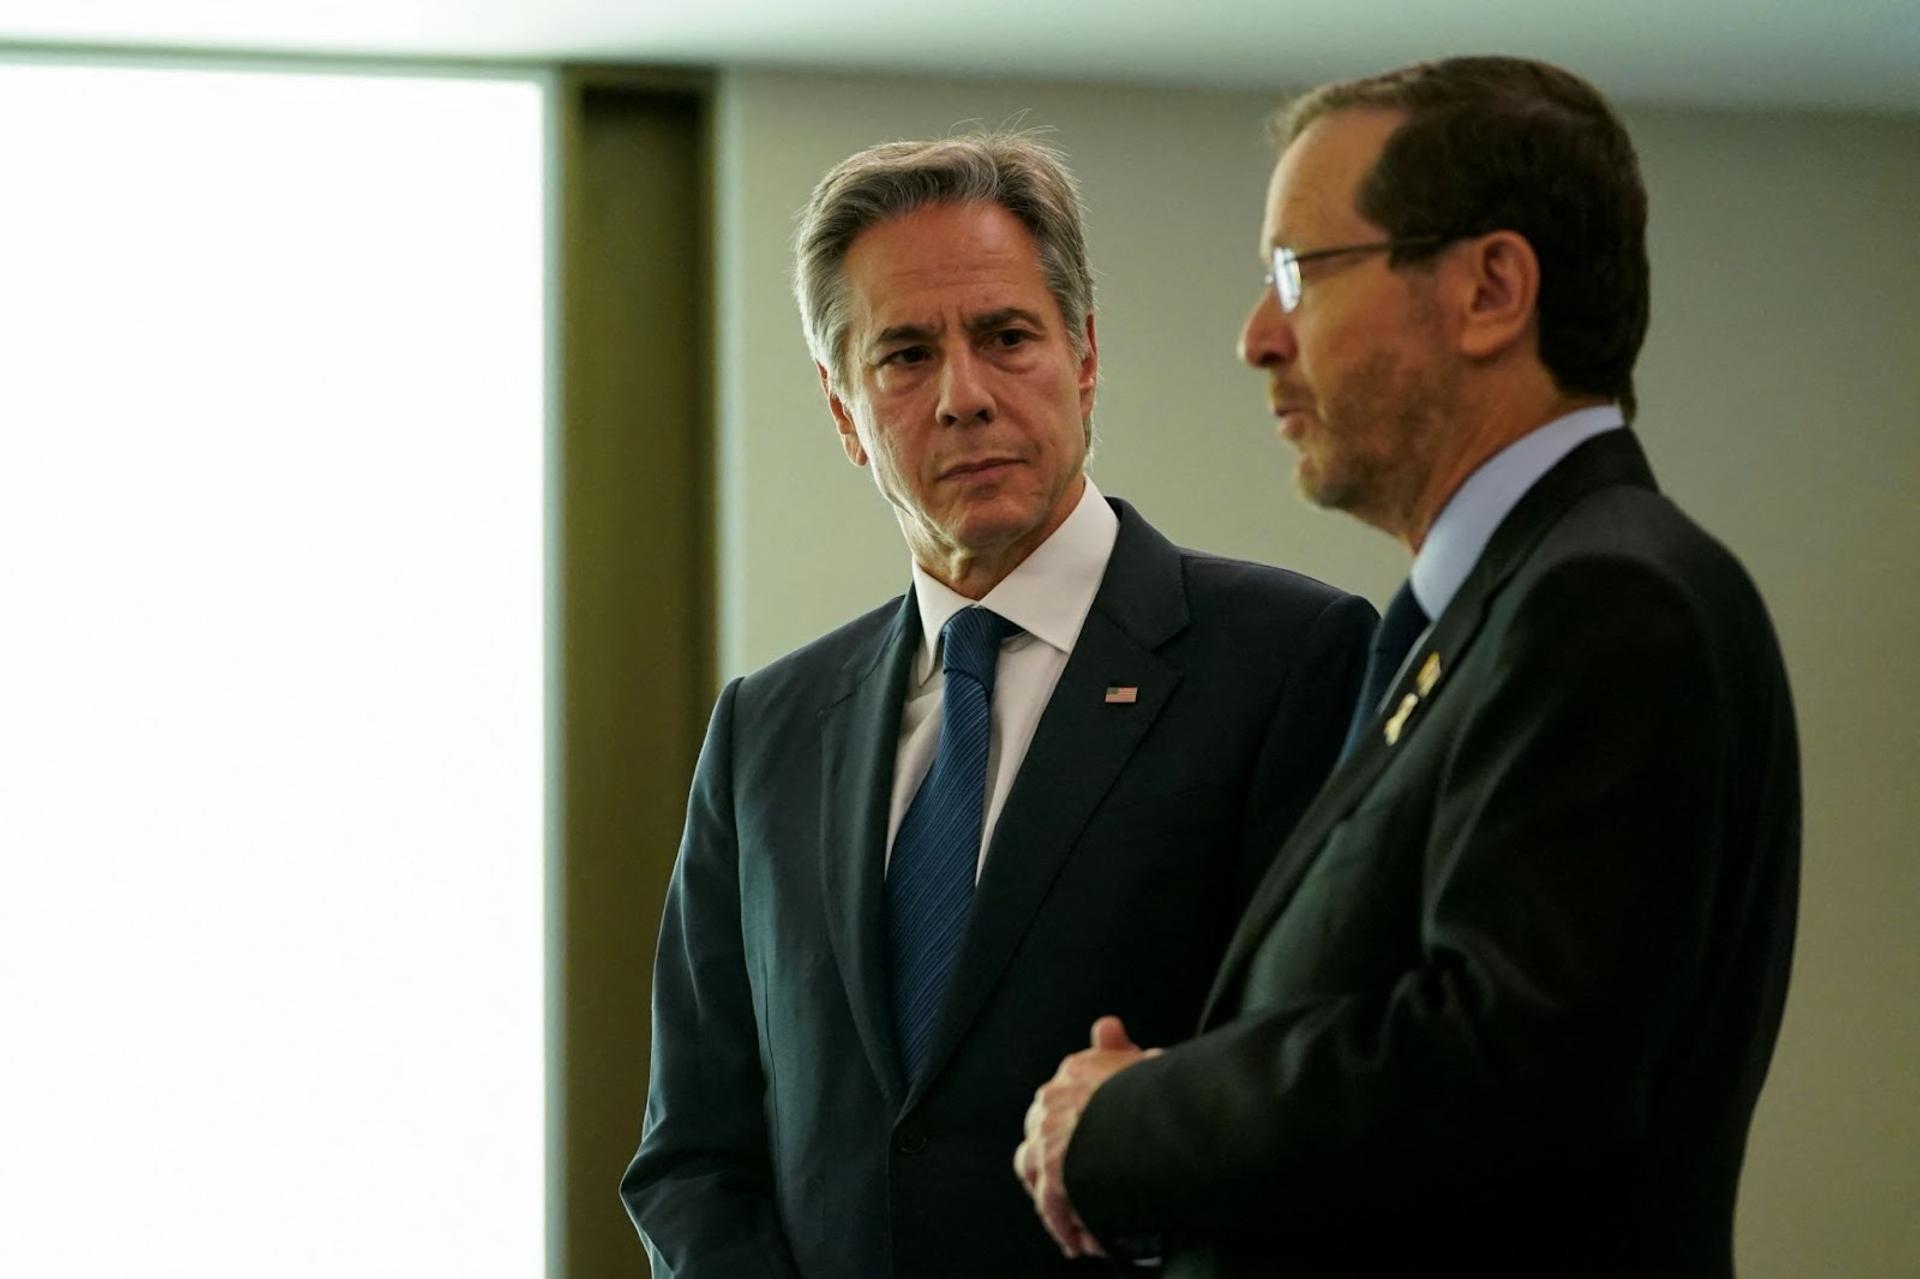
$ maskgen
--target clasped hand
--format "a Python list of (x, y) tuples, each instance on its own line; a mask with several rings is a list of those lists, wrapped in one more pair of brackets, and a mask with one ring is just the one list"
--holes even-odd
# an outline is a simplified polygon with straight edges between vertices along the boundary
[(1105, 1256), (1103, 1248), (1080, 1219), (1067, 1196), (1063, 1178), (1064, 1156), (1076, 1125), (1093, 1093), (1117, 1072), (1161, 1051), (1157, 1048), (1144, 1050), (1133, 1043), (1119, 1017), (1106, 1016), (1093, 1023), (1090, 1048), (1065, 1057), (1051, 1080), (1039, 1088), (1025, 1118), (1025, 1136), (1014, 1157), (1014, 1169), (1032, 1199), (1046, 1229), (1067, 1257)]

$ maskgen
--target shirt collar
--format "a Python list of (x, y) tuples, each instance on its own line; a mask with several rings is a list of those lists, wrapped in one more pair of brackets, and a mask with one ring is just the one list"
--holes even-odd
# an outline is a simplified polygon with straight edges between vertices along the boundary
[(1428, 617), (1438, 619), (1459, 590), (1501, 522), (1532, 486), (1577, 446), (1599, 434), (1625, 426), (1624, 416), (1617, 403), (1578, 410), (1534, 429), (1485, 461), (1454, 493), (1435, 520), (1413, 563), (1409, 578), (1414, 595)]
[[(1066, 654), (1072, 650), (1103, 578), (1118, 532), (1118, 518), (1089, 476), (1080, 499), (1066, 520), (978, 603), (1021, 627), (1024, 632)], [(923, 635), (916, 665), (915, 684), (924, 683), (934, 668), (935, 650), (941, 630), (956, 612), (975, 603), (948, 588), (914, 561), (911, 572)], [(1028, 642), (1017, 636), (1011, 643)]]

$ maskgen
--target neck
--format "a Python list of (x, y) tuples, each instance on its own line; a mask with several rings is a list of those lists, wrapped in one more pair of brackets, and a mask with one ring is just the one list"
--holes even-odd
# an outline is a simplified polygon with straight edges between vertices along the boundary
[(1429, 467), (1416, 495), (1392, 534), (1417, 555), (1436, 519), (1456, 491), (1488, 460), (1533, 431), (1574, 411), (1607, 403), (1604, 398), (1570, 396), (1551, 390), (1515, 401), (1486, 403), (1468, 411), (1445, 428), (1447, 443)]
[(959, 595), (974, 601), (980, 600), (1018, 567), (1031, 552), (1032, 547), (1024, 547), (1015, 554), (1003, 555), (978, 554), (962, 551), (940, 557), (915, 557), (923, 570)]

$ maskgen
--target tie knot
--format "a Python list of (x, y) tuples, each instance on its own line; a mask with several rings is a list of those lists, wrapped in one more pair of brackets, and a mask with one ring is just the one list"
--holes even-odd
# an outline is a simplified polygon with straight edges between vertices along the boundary
[(1371, 648), (1396, 667), (1428, 624), (1430, 620), (1416, 598), (1409, 582), (1402, 585), (1391, 600), (1377, 627)]
[(1340, 757), (1343, 761), (1358, 747), (1408, 652), (1430, 621), (1413, 593), (1410, 581), (1402, 585), (1390, 602), (1373, 635), (1360, 693)]
[(943, 670), (950, 675), (955, 672), (965, 673), (991, 691), (993, 685), (999, 647), (1004, 640), (1021, 630), (1016, 624), (982, 607), (968, 607), (955, 614), (943, 628)]

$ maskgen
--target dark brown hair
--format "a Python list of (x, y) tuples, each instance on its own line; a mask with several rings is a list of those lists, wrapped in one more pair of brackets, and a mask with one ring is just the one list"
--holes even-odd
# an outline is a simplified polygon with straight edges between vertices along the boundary
[[(1358, 211), (1396, 239), (1423, 236), (1470, 236), (1506, 229), (1526, 238), (1540, 262), (1539, 355), (1562, 392), (1617, 399), (1631, 420), (1635, 410), (1632, 370), (1649, 322), (1649, 270), (1645, 245), (1646, 197), (1635, 154), (1621, 121), (1591, 85), (1559, 67), (1520, 58), (1481, 56), (1418, 63), (1374, 76), (1320, 86), (1283, 108), (1272, 123), (1275, 140), (1284, 149), (1318, 118), (1352, 108), (1402, 110), (1409, 117), (1389, 139), (1358, 193)], [(1396, 265), (1440, 251), (1424, 246), (1395, 254)]]

